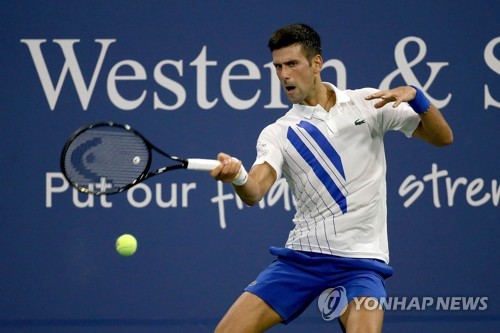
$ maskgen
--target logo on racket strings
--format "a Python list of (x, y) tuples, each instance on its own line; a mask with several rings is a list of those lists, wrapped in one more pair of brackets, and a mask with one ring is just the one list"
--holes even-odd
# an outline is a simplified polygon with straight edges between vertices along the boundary
[(326, 321), (330, 321), (338, 317), (343, 314), (346, 309), (348, 302), (345, 288), (341, 286), (340, 287), (325, 289), (318, 298), (318, 307), (322, 315), (322, 318)]

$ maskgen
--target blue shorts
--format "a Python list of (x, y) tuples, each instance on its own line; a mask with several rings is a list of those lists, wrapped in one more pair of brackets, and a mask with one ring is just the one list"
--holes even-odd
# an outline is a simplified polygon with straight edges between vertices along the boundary
[(356, 297), (373, 297), (380, 301), (386, 298), (386, 293), (384, 280), (393, 275), (392, 267), (379, 260), (373, 259), (357, 259), (307, 252), (295, 251), (290, 249), (271, 247), (269, 252), (278, 257), (244, 290), (256, 295), (263, 300), (283, 318), (283, 323), (287, 324), (300, 315), (311, 303), (317, 297), (326, 289), (342, 287), (346, 294), (348, 303)]

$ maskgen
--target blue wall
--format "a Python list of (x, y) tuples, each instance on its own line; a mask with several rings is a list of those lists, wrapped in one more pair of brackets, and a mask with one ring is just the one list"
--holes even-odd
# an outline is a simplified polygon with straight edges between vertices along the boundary
[[(407, 83), (421, 85), (445, 116), (454, 130), (455, 144), (441, 150), (396, 133), (387, 135), (389, 228), (391, 259), (396, 274), (386, 283), (390, 296), (441, 299), (459, 298), (457, 310), (438, 309), (435, 304), (424, 309), (396, 309), (386, 312), (385, 332), (496, 332), (500, 319), (498, 280), (499, 270), (499, 222), (500, 26), (498, 1), (287, 1), (205, 2), (185, 1), (68, 1), (62, 2), (10, 1), (1, 10), (1, 92), (0, 125), (3, 184), (0, 193), (0, 332), (210, 332), (241, 290), (272, 260), (266, 249), (271, 245), (283, 245), (291, 225), (291, 198), (284, 187), (256, 207), (243, 207), (228, 185), (218, 184), (204, 173), (179, 171), (151, 179), (127, 194), (92, 198), (73, 192), (61, 178), (58, 156), (68, 135), (84, 124), (110, 120), (131, 124), (161, 148), (179, 155), (212, 158), (221, 150), (239, 157), (249, 168), (255, 156), (255, 141), (261, 129), (284, 113), (288, 107), (269, 65), (271, 57), (265, 45), (271, 32), (282, 25), (299, 21), (313, 25), (323, 37), (325, 60), (332, 60), (332, 66), (324, 69), (323, 78), (343, 88), (398, 86)], [(323, 321), (315, 303), (301, 317), (287, 327), (278, 326), (274, 332), (340, 332), (336, 323)], [(124, 233), (134, 234), (140, 243), (137, 254), (127, 258), (119, 256), (114, 249), (115, 238)], [(465, 311), (461, 297), (486, 300), (486, 308)]]

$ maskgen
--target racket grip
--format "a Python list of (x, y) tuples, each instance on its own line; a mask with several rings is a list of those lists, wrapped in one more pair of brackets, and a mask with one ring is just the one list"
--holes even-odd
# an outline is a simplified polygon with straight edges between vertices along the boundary
[(187, 168), (189, 170), (206, 171), (210, 171), (214, 169), (221, 164), (218, 160), (209, 159), (205, 159), (191, 158), (187, 159), (188, 163)]

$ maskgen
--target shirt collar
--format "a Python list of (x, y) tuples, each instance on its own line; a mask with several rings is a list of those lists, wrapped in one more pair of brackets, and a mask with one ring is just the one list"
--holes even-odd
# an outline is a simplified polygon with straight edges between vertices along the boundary
[[(336, 96), (336, 104), (346, 103), (350, 101), (350, 98), (347, 93), (343, 90), (338, 89), (337, 87), (332, 84), (328, 82), (324, 82), (322, 83), (326, 86), (328, 90), (332, 90), (335, 92)], [(310, 106), (299, 104), (293, 104), (293, 109), (294, 109), (303, 117), (308, 119), (312, 119), (311, 118), (316, 108), (322, 106), (315, 105), (317, 106)]]

